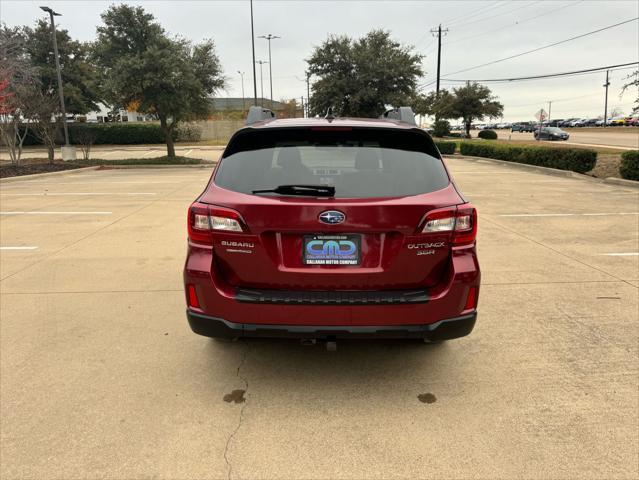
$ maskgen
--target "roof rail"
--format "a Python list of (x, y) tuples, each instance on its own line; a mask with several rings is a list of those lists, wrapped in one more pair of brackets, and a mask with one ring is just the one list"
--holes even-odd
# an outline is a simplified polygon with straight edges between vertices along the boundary
[(246, 122), (246, 125), (250, 125), (259, 122), (275, 118), (275, 113), (269, 109), (257, 106), (251, 106), (249, 109)]
[(407, 106), (398, 107), (388, 110), (381, 115), (380, 118), (385, 119), (391, 119), (410, 124), (416, 125), (415, 115), (411, 107)]

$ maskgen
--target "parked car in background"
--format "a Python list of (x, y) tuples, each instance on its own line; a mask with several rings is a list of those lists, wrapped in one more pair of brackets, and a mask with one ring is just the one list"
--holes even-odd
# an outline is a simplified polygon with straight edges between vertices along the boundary
[(557, 127), (542, 127), (542, 128), (534, 132), (534, 138), (542, 140), (568, 140), (569, 134)]
[(576, 118), (569, 118), (558, 122), (558, 127), (569, 127), (571, 122), (577, 120)]
[(624, 125), (629, 126), (636, 126), (638, 125), (639, 117), (629, 116), (624, 118)]
[(614, 126), (621, 126), (625, 125), (625, 117), (623, 116), (619, 116), (611, 119), (609, 123)]
[(563, 122), (563, 119), (555, 119), (553, 120), (549, 120), (548, 122), (544, 122), (543, 125), (545, 126), (554, 127), (558, 127), (561, 122)]
[(535, 126), (530, 122), (522, 122), (518, 123), (513, 123), (511, 126), (511, 132), (533, 132), (535, 128)]

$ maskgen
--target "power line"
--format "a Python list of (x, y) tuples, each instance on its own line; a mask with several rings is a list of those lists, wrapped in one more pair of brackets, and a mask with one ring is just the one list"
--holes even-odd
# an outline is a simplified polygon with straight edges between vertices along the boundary
[(628, 63), (598, 67), (572, 71), (532, 76), (494, 79), (453, 79), (443, 78), (442, 80), (449, 82), (456, 82), (460, 83), (473, 82), (485, 83), (498, 82), (509, 82), (557, 77), (593, 73), (604, 70), (621, 69), (620, 67), (626, 67), (639, 64), (639, 62), (630, 62)]
[(503, 3), (502, 1), (497, 1), (487, 6), (484, 6), (460, 16), (454, 18), (450, 20), (443, 22), (448, 25), (452, 25), (456, 23), (461, 20), (467, 20), (474, 17), (479, 16), (489, 11), (504, 5), (497, 5)]
[(631, 19), (611, 25), (592, 31), (547, 45), (540, 47), (514, 55), (489, 62), (446, 74), (444, 75), (451, 75), (464, 72), (491, 65), (515, 58), (539, 51), (545, 49), (565, 43), (597, 33), (613, 28), (632, 22), (637, 21), (639, 17), (636, 17)]
[(509, 24), (480, 33), (454, 40), (445, 42), (443, 43), (446, 45), (462, 42), (467, 40), (484, 36), (489, 35), (494, 35), (495, 32), (518, 26), (522, 24), (550, 14), (568, 7), (574, 6), (586, 0), (579, 0), (572, 3), (564, 5), (560, 7), (553, 9), (545, 11), (545, 12), (530, 18), (515, 21), (513, 24)]
[(512, 9), (499, 13), (495, 15), (491, 15), (487, 17), (476, 19), (472, 21), (459, 24), (453, 26), (452, 28), (457, 28), (473, 24), (482, 22), (487, 20), (491, 20), (498, 17), (506, 15), (518, 10), (532, 6), (534, 4), (539, 3), (540, 0), (535, 1), (531, 2), (524, 5), (520, 5)]

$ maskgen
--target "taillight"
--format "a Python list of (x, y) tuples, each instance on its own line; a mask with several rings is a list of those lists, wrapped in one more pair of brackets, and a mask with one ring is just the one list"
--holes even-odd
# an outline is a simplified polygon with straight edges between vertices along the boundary
[(455, 246), (471, 244), (475, 241), (477, 229), (477, 219), (476, 210), (471, 204), (466, 204), (459, 207), (452, 207), (434, 210), (428, 213), (426, 217), (422, 233), (434, 233), (453, 232), (452, 243)]
[(472, 244), (475, 242), (477, 231), (477, 216), (476, 209), (467, 203), (466, 205), (457, 208), (456, 220), (456, 224), (453, 236), (452, 244), (457, 246), (462, 245)]
[(197, 243), (212, 244), (211, 232), (215, 231), (234, 232), (244, 232), (243, 222), (238, 212), (230, 209), (194, 202), (189, 209), (188, 228), (189, 239)]

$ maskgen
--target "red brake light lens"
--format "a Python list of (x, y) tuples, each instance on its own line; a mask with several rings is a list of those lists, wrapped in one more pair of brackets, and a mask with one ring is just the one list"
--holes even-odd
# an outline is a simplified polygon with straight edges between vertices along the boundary
[(230, 209), (194, 202), (189, 209), (188, 226), (188, 231), (189, 237), (193, 242), (211, 245), (212, 241), (211, 233), (215, 231), (236, 232), (241, 233), (246, 231), (244, 224), (238, 212)]
[(459, 207), (452, 207), (434, 210), (427, 214), (422, 233), (432, 233), (453, 232), (452, 243), (455, 246), (471, 244), (475, 241), (477, 229), (477, 220), (476, 209), (469, 203)]
[(477, 214), (475, 208), (467, 204), (457, 209), (456, 224), (452, 242), (456, 246), (473, 244), (476, 240), (477, 228)]

